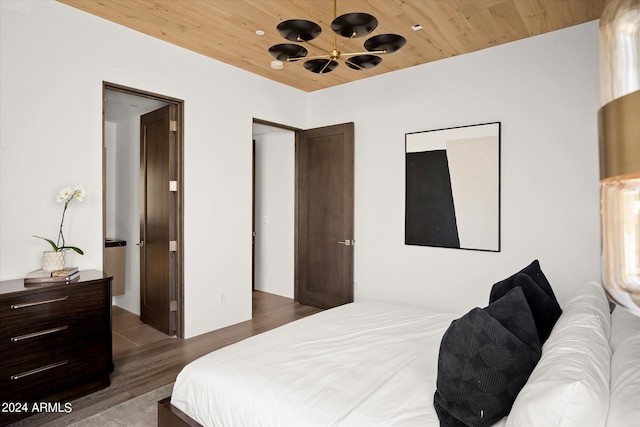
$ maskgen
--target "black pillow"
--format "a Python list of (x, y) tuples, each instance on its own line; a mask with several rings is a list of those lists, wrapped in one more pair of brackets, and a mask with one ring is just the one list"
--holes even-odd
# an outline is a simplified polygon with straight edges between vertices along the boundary
[(521, 270), (517, 273), (499, 283), (508, 282), (513, 280), (517, 274), (525, 274), (531, 277), (538, 286), (552, 299), (557, 302), (555, 295), (550, 284), (548, 280), (542, 271), (540, 265), (539, 260), (536, 259), (530, 264)]
[(486, 307), (485, 310), (490, 316), (497, 320), (520, 340), (536, 353), (541, 354), (541, 344), (532, 312), (522, 288), (520, 287), (515, 287), (493, 303)]
[[(536, 261), (522, 271), (530, 270), (529, 273), (519, 272), (512, 276), (504, 280), (493, 285), (490, 295), (490, 304), (502, 297), (508, 292), (516, 287), (521, 287), (532, 312), (535, 321), (541, 345), (545, 342), (549, 336), (556, 322), (562, 313), (562, 311), (548, 282), (542, 273), (539, 269), (539, 265)], [(530, 271), (535, 269), (529, 268), (537, 264), (539, 273)], [(542, 285), (539, 284), (530, 274), (537, 278)]]
[(508, 414), (517, 395), (526, 382), (541, 355), (534, 319), (522, 289), (515, 289), (485, 309), (476, 308), (452, 323), (442, 338), (438, 363), (437, 388), (434, 397), (434, 406), (442, 427), (457, 427), (470, 426), (479, 427), (490, 426)]

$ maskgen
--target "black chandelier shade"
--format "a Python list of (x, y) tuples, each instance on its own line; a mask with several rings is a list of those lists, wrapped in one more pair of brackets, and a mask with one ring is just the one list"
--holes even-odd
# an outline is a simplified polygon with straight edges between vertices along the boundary
[(332, 49), (322, 47), (310, 42), (322, 34), (322, 28), (314, 22), (304, 19), (291, 19), (280, 22), (276, 27), (279, 34), (287, 40), (302, 44), (306, 43), (321, 53), (311, 53), (304, 47), (298, 44), (290, 43), (284, 43), (271, 46), (268, 50), (270, 55), (278, 61), (293, 62), (305, 59), (304, 68), (314, 73), (323, 74), (333, 71), (339, 66), (338, 60), (342, 59), (349, 68), (359, 71), (372, 69), (382, 62), (380, 55), (390, 54), (399, 50), (406, 44), (406, 40), (403, 36), (395, 34), (382, 34), (374, 36), (364, 42), (365, 51), (357, 52), (341, 52), (338, 48), (336, 38), (337, 34), (348, 39), (366, 36), (373, 32), (378, 27), (378, 20), (373, 16), (367, 13), (348, 13), (336, 17), (337, 0), (334, 0), (334, 18), (331, 24), (331, 28), (334, 32)]
[(304, 68), (314, 73), (321, 74), (329, 73), (330, 72), (337, 68), (339, 64), (335, 60), (327, 59), (315, 59), (309, 60), (304, 62)]
[(377, 19), (372, 15), (365, 13), (349, 13), (340, 16), (334, 19), (331, 24), (332, 30), (337, 34), (347, 38), (355, 38), (364, 36), (371, 33), (378, 25)]
[(285, 44), (279, 44), (269, 47), (269, 54), (274, 58), (280, 61), (286, 61), (290, 58), (301, 58), (305, 57), (308, 53), (307, 49), (299, 45), (291, 43)]
[(384, 51), (388, 54), (396, 51), (403, 47), (406, 43), (406, 39), (400, 35), (394, 34), (381, 34), (376, 36), (372, 37), (365, 41), (364, 46), (366, 50), (371, 52), (378, 51)]
[(381, 35), (374, 36), (364, 42), (364, 48), (368, 50), (369, 52), (373, 52), (382, 50), (386, 53), (392, 53), (396, 51), (401, 49), (407, 42), (405, 38), (396, 34), (379, 34)]
[(383, 61), (379, 56), (366, 54), (364, 55), (360, 55), (354, 56), (350, 58), (345, 61), (346, 65), (352, 69), (357, 70), (367, 70), (373, 68)]
[(288, 40), (296, 42), (309, 41), (314, 39), (319, 36), (322, 31), (321, 27), (317, 24), (311, 21), (300, 19), (293, 19), (284, 21), (277, 25), (277, 30), (281, 36)]

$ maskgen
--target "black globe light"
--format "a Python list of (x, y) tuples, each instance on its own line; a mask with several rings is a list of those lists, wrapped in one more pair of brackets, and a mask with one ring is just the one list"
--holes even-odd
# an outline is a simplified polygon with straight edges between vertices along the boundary
[(304, 42), (312, 40), (320, 35), (322, 28), (317, 24), (308, 20), (296, 19), (292, 19), (281, 22), (276, 28), (279, 34), (286, 39), (295, 42)]
[(377, 19), (372, 15), (364, 13), (349, 13), (340, 16), (334, 19), (331, 24), (331, 29), (337, 34), (349, 38), (355, 38), (364, 36), (371, 33), (378, 25)]
[(395, 52), (403, 47), (406, 43), (406, 39), (400, 35), (392, 34), (381, 34), (376, 36), (372, 37), (365, 41), (364, 46), (367, 51), (373, 52), (383, 50), (386, 54)]
[(321, 74), (329, 73), (338, 67), (338, 62), (331, 59), (314, 59), (303, 62), (304, 68), (314, 73)]
[(365, 36), (373, 32), (378, 27), (378, 20), (373, 16), (367, 13), (348, 13), (336, 17), (337, 5), (337, 0), (334, 0), (334, 18), (331, 24), (331, 28), (334, 32), (332, 49), (325, 49), (310, 43), (321, 34), (322, 30), (319, 25), (311, 21), (303, 19), (292, 19), (283, 21), (276, 27), (279, 34), (288, 41), (299, 43), (305, 43), (321, 53), (309, 55), (309, 51), (301, 45), (293, 43), (277, 44), (269, 48), (269, 54), (275, 59), (285, 62), (293, 62), (305, 59), (304, 68), (314, 73), (324, 74), (335, 70), (339, 65), (338, 60), (342, 59), (349, 68), (360, 71), (372, 69), (381, 63), (382, 59), (377, 55), (386, 55), (397, 51), (406, 44), (406, 40), (403, 36), (395, 34), (382, 34), (374, 36), (364, 42), (365, 52), (341, 52), (337, 47), (337, 35), (351, 39)]
[(270, 47), (268, 51), (271, 56), (276, 59), (280, 61), (286, 61), (290, 58), (294, 57), (301, 58), (305, 57), (308, 53), (307, 49), (302, 46), (296, 44), (290, 43), (285, 44), (278, 44)]
[(354, 56), (350, 58), (345, 61), (346, 65), (352, 69), (357, 70), (367, 70), (373, 68), (383, 61), (379, 56), (373, 55), (366, 55), (360, 55)]

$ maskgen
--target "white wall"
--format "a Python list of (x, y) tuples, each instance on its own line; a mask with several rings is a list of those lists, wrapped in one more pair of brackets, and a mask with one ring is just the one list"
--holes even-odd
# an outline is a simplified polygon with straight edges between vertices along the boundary
[(54, 202), (58, 189), (70, 184), (84, 184), (88, 193), (86, 200), (69, 208), (64, 230), (68, 242), (85, 249), (85, 256), (70, 254), (70, 262), (84, 269), (102, 269), (102, 210), (101, 199), (102, 83), (107, 81), (185, 100), (185, 193), (185, 332), (188, 337), (249, 319), (251, 315), (251, 185), (252, 121), (254, 117), (301, 128), (305, 127), (306, 94), (122, 27), (51, 0), (27, 1), (3, 0), (0, 4), (0, 140), (2, 151), (0, 175), (0, 279), (21, 278), (27, 272), (41, 267), (41, 253), (47, 246), (31, 234), (51, 236), (56, 233), (62, 207)]
[(115, 237), (117, 211), (116, 210), (117, 204), (116, 200), (117, 196), (116, 188), (117, 172), (115, 166), (118, 153), (117, 134), (117, 123), (111, 122), (104, 122), (104, 136), (106, 164), (105, 179), (105, 231), (107, 237)]
[(114, 184), (116, 189), (115, 226), (111, 234), (107, 233), (107, 237), (112, 237), (127, 241), (125, 252), (125, 295), (114, 296), (114, 303), (120, 307), (139, 315), (140, 311), (140, 252), (136, 245), (140, 240), (139, 174), (140, 168), (140, 150), (139, 146), (140, 134), (140, 119), (138, 115), (117, 123), (116, 128), (117, 154), (112, 164), (106, 165), (117, 171), (116, 178)]
[(139, 315), (140, 309), (139, 251), (135, 245), (139, 239), (139, 117), (129, 119), (118, 122), (105, 122), (106, 170), (106, 237), (125, 240), (127, 244), (125, 248), (125, 294), (113, 297), (113, 304)]
[(290, 298), (294, 298), (294, 264), (295, 224), (294, 217), (295, 169), (295, 135), (293, 131), (280, 130), (276, 132), (253, 136), (256, 141), (256, 214), (255, 263), (255, 288), (259, 290)]
[[(251, 127), (253, 117), (302, 128), (354, 121), (356, 142), (355, 269), (357, 299), (375, 298), (463, 310), (486, 304), (490, 285), (538, 257), (562, 303), (583, 281), (599, 278), (598, 183), (596, 113), (598, 106), (597, 23), (591, 23), (486, 50), (306, 94), (127, 29), (50, 0), (32, 1), (3, 0), (0, 4), (0, 145), (0, 279), (18, 278), (41, 265), (41, 252), (47, 246), (31, 234), (54, 235), (61, 211), (53, 199), (61, 186), (83, 183), (89, 192), (85, 201), (70, 207), (65, 225), (67, 241), (87, 251), (83, 257), (70, 254), (71, 262), (85, 269), (102, 269), (101, 143), (102, 137), (102, 81), (107, 81), (185, 100), (185, 293), (186, 337), (249, 319), (251, 315)], [(494, 121), (502, 121), (502, 252), (492, 253), (404, 245), (404, 133)]]
[[(312, 93), (309, 98), (309, 127), (355, 121), (355, 255), (356, 299), (381, 299), (421, 305), (435, 305), (460, 312), (488, 304), (489, 286), (538, 258), (561, 302), (587, 280), (599, 278), (598, 161), (596, 113), (599, 106), (598, 92), (597, 23), (593, 22), (560, 31)], [(502, 122), (501, 221), (502, 251), (495, 253), (404, 245), (404, 133), (494, 121)]]

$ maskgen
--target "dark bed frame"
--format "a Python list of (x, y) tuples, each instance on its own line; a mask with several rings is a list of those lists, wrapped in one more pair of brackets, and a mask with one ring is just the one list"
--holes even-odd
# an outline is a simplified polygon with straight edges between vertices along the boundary
[(186, 414), (171, 404), (171, 396), (158, 401), (158, 412), (157, 416), (158, 420), (158, 427), (203, 427), (201, 425)]

